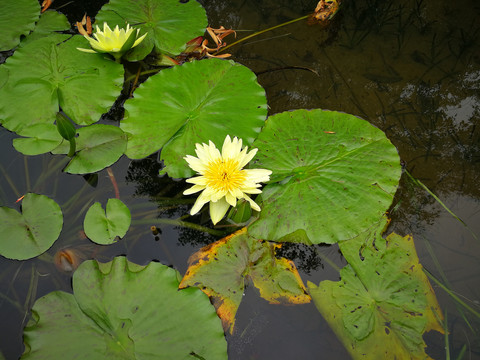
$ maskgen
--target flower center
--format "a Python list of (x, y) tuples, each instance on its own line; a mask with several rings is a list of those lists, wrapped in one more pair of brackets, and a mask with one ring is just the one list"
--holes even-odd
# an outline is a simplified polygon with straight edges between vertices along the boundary
[(219, 159), (212, 162), (210, 162), (204, 175), (207, 180), (207, 186), (213, 188), (218, 191), (228, 192), (230, 190), (241, 187), (246, 179), (245, 171), (238, 168), (238, 161), (231, 159), (225, 159), (223, 160)]

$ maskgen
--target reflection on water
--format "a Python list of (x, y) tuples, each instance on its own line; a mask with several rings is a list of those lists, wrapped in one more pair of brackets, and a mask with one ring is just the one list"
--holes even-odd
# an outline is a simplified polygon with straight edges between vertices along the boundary
[[(249, 67), (258, 74), (260, 84), (266, 89), (270, 114), (300, 108), (320, 108), (347, 112), (362, 117), (383, 130), (398, 149), (407, 169), (425, 184), (476, 233), (480, 235), (480, 128), (480, 40), (480, 4), (474, 0), (447, 1), (421, 0), (393, 1), (379, 0), (343, 1), (341, 11), (327, 28), (298, 22), (251, 39), (228, 50), (235, 60)], [(22, 351), (20, 333), (35, 298), (55, 289), (70, 291), (70, 277), (56, 270), (53, 260), (55, 252), (68, 246), (77, 247), (87, 242), (79, 236), (86, 207), (93, 201), (104, 201), (114, 195), (106, 171), (100, 172), (98, 185), (94, 188), (79, 177), (69, 175), (53, 176), (38, 183), (43, 171), (53, 164), (50, 156), (29, 157), (17, 156), (11, 146), (12, 135), (0, 129), (1, 165), (13, 180), (13, 187), (4, 176), (0, 181), (0, 201), (10, 207), (19, 195), (32, 190), (51, 196), (63, 207), (79, 215), (64, 225), (61, 239), (41, 259), (20, 263), (0, 258), (0, 310), (3, 325), (0, 340), (0, 348), (8, 359), (15, 359)], [(157, 176), (160, 166), (155, 156), (141, 161), (130, 162), (125, 158), (113, 167), (123, 201), (132, 209), (133, 226), (124, 240), (111, 247), (95, 246), (95, 257), (105, 260), (119, 254), (127, 254), (130, 260), (141, 264), (156, 259), (185, 272), (188, 256), (205, 244), (218, 238), (208, 233), (159, 222), (163, 218), (175, 219), (187, 213), (192, 201), (181, 196), (185, 183)], [(421, 263), (439, 279), (446, 279), (461, 298), (479, 312), (480, 243), (434, 199), (404, 176), (392, 210), (391, 230), (403, 235), (411, 233), (415, 240)], [(267, 305), (250, 286), (238, 312), (237, 333), (229, 338), (231, 359), (289, 359), (299, 357), (306, 359), (347, 359), (348, 355), (313, 305), (286, 307)], [(211, 26), (238, 29), (238, 37), (308, 14), (316, 7), (316, 1), (293, 0), (203, 0)], [(338, 280), (338, 273), (318, 257), (317, 250), (340, 266), (345, 265), (335, 246), (311, 248), (291, 245), (284, 248), (284, 255), (293, 259), (301, 271), (304, 281)], [(464, 344), (468, 346), (468, 359), (480, 358), (480, 337), (465, 322), (454, 302), (440, 289), (434, 286), (442, 308), (449, 313), (451, 354), (454, 359)], [(427, 334), (428, 354), (435, 358), (445, 358), (444, 339), (440, 334)], [(82, 16), (85, 9), (99, 9), (98, 2), (72, 2)], [(150, 229), (153, 224), (163, 230), (156, 239)], [(74, 204), (68, 201), (78, 190), (82, 193)], [(464, 314), (472, 321), (471, 327), (478, 332), (479, 322)]]

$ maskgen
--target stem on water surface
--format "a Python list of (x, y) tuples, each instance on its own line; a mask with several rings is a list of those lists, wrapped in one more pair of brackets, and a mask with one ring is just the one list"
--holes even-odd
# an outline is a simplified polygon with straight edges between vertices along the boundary
[(312, 14), (308, 14), (308, 15), (303, 16), (283, 23), (263, 30), (254, 33), (236, 41), (218, 50), (214, 55), (216, 55), (224, 51), (229, 48), (242, 42), (249, 39), (275, 29), (291, 24), (308, 18)]
[[(299, 21), (306, 19), (313, 14), (309, 14), (304, 16), (303, 16), (283, 23), (254, 33), (245, 37), (225, 46), (214, 53), (214, 55), (217, 55), (229, 48), (233, 46), (241, 43), (247, 40), (267, 32)], [(138, 72), (134, 75), (129, 76), (125, 81), (126, 82), (133, 80), (135, 80), (134, 84), (136, 84), (138, 80), (139, 76), (147, 75), (159, 72), (162, 69), (152, 69)], [(133, 89), (129, 96), (132, 97)]]
[(468, 305), (456, 295), (447, 287), (432, 275), (429, 271), (424, 268), (425, 269), (423, 269), (426, 275), (445, 291), (457, 302), (461, 305), (467, 310), (480, 319), (480, 313)]
[(469, 228), (467, 224), (454, 213), (425, 185), (419, 180), (413, 177), (408, 170), (405, 169), (405, 172), (413, 182), (422, 188), (432, 196), (442, 207), (456, 219), (464, 225), (475, 239), (478, 240), (478, 238), (476, 234)]
[[(446, 287), (450, 289), (452, 287), (436, 256), (433, 248), (430, 243), (430, 241), (426, 238), (422, 236), (423, 240), (424, 240), (424, 244), (431, 257), (436, 268), (440, 275), (442, 280)], [(465, 322), (472, 332), (475, 332), (474, 327), (472, 326), (464, 313), (464, 311), (459, 303), (455, 303), (457, 310), (464, 320)]]
[(181, 226), (208, 233), (215, 236), (225, 236), (226, 234), (225, 232), (213, 229), (196, 224), (176, 219), (154, 218), (156, 219), (145, 219), (133, 220), (131, 225), (151, 225), (155, 223), (159, 223), (163, 224)]

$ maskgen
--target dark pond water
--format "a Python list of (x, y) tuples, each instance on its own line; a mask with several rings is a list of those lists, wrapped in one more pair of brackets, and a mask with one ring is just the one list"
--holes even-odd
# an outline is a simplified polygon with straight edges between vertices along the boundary
[[(480, 311), (480, 243), (470, 232), (480, 233), (480, 2), (473, 0), (446, 1), (430, 0), (385, 1), (375, 0), (344, 0), (341, 11), (327, 29), (301, 21), (254, 38), (228, 50), (234, 60), (247, 66), (257, 73), (260, 84), (266, 89), (270, 114), (298, 108), (318, 108), (341, 111), (362, 117), (384, 131), (396, 147), (407, 169), (433, 191), (445, 205), (465, 222), (467, 227), (454, 218), (428, 193), (411, 182), (404, 173), (391, 213), (392, 220), (389, 230), (402, 235), (412, 234), (422, 265), (438, 278), (447, 280), (455, 294), (476, 311)], [(71, 275), (57, 269), (51, 259), (60, 248), (70, 248), (83, 258), (96, 258), (106, 261), (119, 254), (126, 254), (130, 260), (142, 265), (154, 259), (173, 266), (184, 274), (188, 257), (197, 249), (217, 239), (214, 235), (166, 223), (163, 219), (174, 219), (186, 213), (191, 204), (165, 202), (166, 197), (180, 198), (186, 184), (157, 176), (159, 167), (155, 156), (134, 163), (123, 157), (112, 169), (123, 199), (133, 213), (133, 224), (125, 239), (113, 246), (103, 247), (93, 245), (81, 235), (84, 212), (93, 200), (104, 202), (115, 194), (110, 177), (106, 171), (99, 172), (96, 186), (91, 185), (82, 177), (58, 173), (65, 161), (50, 155), (26, 157), (17, 154), (10, 144), (15, 135), (0, 128), (1, 163), (0, 198), (2, 205), (12, 206), (18, 197), (29, 191), (45, 194), (61, 204), (66, 221), (61, 237), (48, 252), (40, 258), (22, 263), (0, 258), (0, 308), (1, 320), (0, 349), (7, 359), (17, 359), (23, 351), (21, 332), (29, 317), (28, 310), (36, 299), (55, 289), (71, 290)], [(313, 304), (298, 306), (274, 306), (261, 299), (254, 287), (248, 287), (238, 313), (235, 335), (228, 336), (230, 359), (349, 359), (348, 355)], [(293, 0), (202, 0), (211, 26), (238, 29), (238, 37), (311, 13), (317, 1)], [(467, 311), (459, 312), (459, 308), (448, 294), (433, 284), (442, 309), (448, 313), (451, 358), (456, 359), (462, 347), (466, 345), (465, 359), (480, 359), (480, 321)], [(291, 245), (284, 248), (282, 254), (294, 260), (304, 281), (338, 280), (338, 273), (321, 259), (311, 247)], [(93, 17), (101, 5), (99, 1), (73, 1), (61, 9), (75, 22), (86, 12)], [(428, 355), (436, 359), (446, 358), (444, 336), (433, 332), (425, 335)], [(337, 246), (317, 246), (317, 250), (339, 266), (345, 265)], [(158, 240), (151, 234), (150, 225), (156, 225), (163, 230)], [(53, 7), (61, 7), (66, 1), (56, 0)]]

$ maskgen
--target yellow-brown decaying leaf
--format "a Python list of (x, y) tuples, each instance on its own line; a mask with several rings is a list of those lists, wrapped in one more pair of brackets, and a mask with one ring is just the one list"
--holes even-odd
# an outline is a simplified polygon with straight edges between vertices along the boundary
[(424, 285), (425, 293), (427, 299), (428, 307), (426, 310), (426, 316), (428, 320), (426, 329), (425, 331), (435, 330), (443, 334), (445, 330), (439, 320), (443, 320), (443, 315), (433, 289), (428, 279), (423, 270), (423, 266), (420, 264), (412, 236), (408, 235), (402, 239), (400, 235), (394, 233), (387, 236), (387, 240), (393, 240), (396, 236), (399, 240), (394, 242), (400, 246), (405, 250), (412, 254), (408, 270), (411, 271), (411, 275), (416, 278)]
[(275, 256), (275, 251), (280, 245), (261, 241), (250, 237), (245, 228), (237, 232), (203, 248), (189, 258), (189, 267), (179, 287), (197, 286), (211, 298), (223, 323), (225, 331), (233, 332), (236, 313), (242, 299), (246, 280), (250, 278), (255, 286), (260, 290), (260, 295), (271, 303), (280, 304), (303, 304), (311, 301), (310, 296), (306, 293), (306, 289), (293, 262), (282, 258), (278, 260)]
[(319, 23), (324, 23), (322, 24), (328, 23), (328, 21), (332, 19), (339, 9), (339, 0), (320, 0), (315, 8), (314, 13), (310, 16), (309, 21), (310, 24)]
[(444, 331), (441, 325), (442, 313), (432, 288), (419, 262), (412, 236), (403, 237), (394, 233), (390, 234), (386, 239), (382, 237), (387, 222), (385, 218), (372, 229), (354, 239), (339, 243), (342, 253), (349, 264), (341, 270), (341, 282), (323, 281), (317, 286), (311, 283), (307, 286), (317, 307), (354, 359), (430, 359), (425, 351), (426, 344), (423, 339), (424, 332), (431, 330)]
[[(92, 33), (92, 26), (90, 17), (89, 17), (85, 14), (81, 22), (76, 22), (75, 26), (77, 27), (78, 31), (81, 35), (88, 36), (90, 36)], [(85, 25), (86, 29), (84, 27)]]

